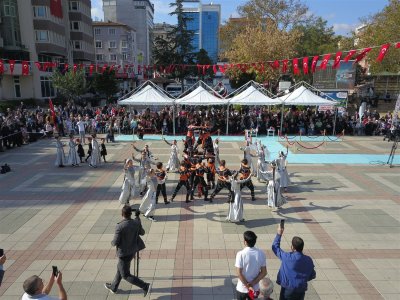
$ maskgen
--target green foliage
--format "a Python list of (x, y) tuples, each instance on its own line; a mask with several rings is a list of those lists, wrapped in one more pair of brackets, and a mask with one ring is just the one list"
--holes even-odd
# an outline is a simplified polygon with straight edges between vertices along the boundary
[(110, 97), (118, 92), (118, 86), (114, 70), (110, 71), (109, 67), (101, 74), (96, 74), (93, 80), (92, 85), (92, 86), (98, 93), (103, 94), (109, 99)]
[(52, 78), (53, 85), (61, 95), (70, 100), (75, 100), (81, 95), (85, 93), (87, 89), (86, 84), (85, 71), (82, 69), (75, 70), (77, 71), (70, 70), (64, 73), (64, 74), (57, 70), (53, 73)]
[[(368, 25), (360, 33), (357, 46), (358, 48), (384, 44), (390, 42), (396, 42), (400, 41), (400, 0), (390, 0), (387, 6), (380, 12), (370, 17), (363, 20), (363, 23)], [(371, 74), (377, 73), (385, 71), (392, 72), (400, 72), (400, 52), (392, 46), (388, 51), (384, 59), (381, 63), (376, 61), (380, 49), (374, 49), (367, 55), (367, 60), (370, 65), (370, 70)]]

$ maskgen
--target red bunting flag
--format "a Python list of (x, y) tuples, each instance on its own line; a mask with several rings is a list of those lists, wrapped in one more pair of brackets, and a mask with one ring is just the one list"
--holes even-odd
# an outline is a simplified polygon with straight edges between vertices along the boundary
[(202, 74), (205, 75), (206, 73), (206, 69), (207, 71), (210, 67), (210, 65), (203, 65), (202, 68)]
[(315, 73), (316, 67), (319, 57), (318, 55), (316, 56), (314, 56), (312, 60), (311, 67), (312, 73)]
[(197, 64), (197, 70), (198, 74), (200, 74), (202, 69), (201, 65), (199, 64)]
[(4, 72), (4, 64), (3, 60), (0, 60), (0, 74), (3, 74)]
[(300, 75), (300, 71), (298, 63), (298, 58), (294, 58), (292, 61), (293, 67), (293, 71), (294, 75)]
[(22, 75), (24, 76), (28, 76), (29, 74), (29, 62), (27, 61), (22, 61)]
[(50, 14), (54, 16), (62, 19), (63, 18), (62, 5), (62, 0), (50, 0)]
[(216, 74), (217, 72), (217, 66), (215, 65), (213, 65), (213, 73)]
[(15, 66), (15, 60), (9, 60), (9, 66), (11, 75), (13, 75), (14, 70)]
[(395, 48), (400, 48), (400, 42), (397, 42), (395, 46)]
[(366, 48), (356, 57), (354, 64), (355, 63), (357, 63), (363, 59), (364, 59), (368, 52), (372, 50), (372, 48), (370, 47)]
[(321, 70), (325, 70), (327, 66), (328, 62), (330, 58), (331, 54), (328, 54), (324, 55), (323, 59), (319, 68)]
[(77, 63), (76, 65), (75, 63), (73, 66), (73, 72), (75, 73), (77, 71), (78, 67)]
[(288, 67), (288, 59), (286, 59), (282, 61), (282, 72), (284, 75), (287, 71)]
[(69, 68), (69, 66), (66, 62), (64, 65), (64, 71), (67, 72)]
[(390, 43), (389, 43), (382, 45), (382, 47), (381, 48), (378, 56), (377, 59), (378, 62), (382, 62), (382, 61), (384, 58), (390, 46)]
[(304, 57), (303, 60), (303, 72), (304, 74), (308, 74), (309, 70), (308, 63), (308, 57)]
[(106, 70), (108, 66), (107, 64), (104, 64), (101, 69), (101, 72), (99, 73), (103, 74)]
[(56, 116), (55, 111), (51, 98), (49, 98), (49, 106), (51, 113), (53, 121), (54, 126), (56, 127), (57, 123), (56, 125)]
[(226, 72), (227, 66), (225, 65), (219, 65), (218, 67), (220, 72), (224, 74)]
[(109, 71), (110, 73), (114, 70), (115, 66), (114, 64), (110, 66)]
[(340, 63), (342, 54), (342, 52), (340, 51), (336, 53), (335, 56), (335, 57), (333, 65), (333, 67), (331, 68), (336, 69), (340, 67)]
[(276, 70), (279, 69), (280, 65), (280, 62), (277, 60), (275, 60), (272, 64), (271, 62), (271, 67)]
[(40, 62), (34, 62), (34, 63), (39, 71), (41, 71), (42, 67)]
[(356, 50), (350, 50), (346, 56), (343, 60), (344, 62), (348, 62), (353, 56), (356, 52)]
[(89, 69), (89, 75), (92, 76), (93, 72), (95, 66), (92, 64), (90, 64)]

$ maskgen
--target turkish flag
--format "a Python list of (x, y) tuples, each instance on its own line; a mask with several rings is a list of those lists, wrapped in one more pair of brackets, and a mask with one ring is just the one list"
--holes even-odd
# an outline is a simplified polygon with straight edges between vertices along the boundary
[(42, 67), (41, 68), (41, 63), (39, 62), (34, 62), (34, 63), (39, 71), (41, 71)]
[(303, 60), (303, 72), (304, 74), (308, 74), (309, 70), (308, 63), (308, 57), (304, 57)]
[(270, 63), (270, 65), (274, 70), (279, 69), (280, 65), (279, 61), (278, 60), (274, 60), (276, 61)]
[(356, 50), (350, 50), (346, 56), (343, 60), (344, 62), (348, 62), (353, 56), (356, 52)]
[(225, 73), (227, 68), (226, 65), (219, 65), (218, 67), (220, 72), (224, 74)]
[(319, 68), (321, 70), (325, 70), (331, 55), (332, 54), (326, 54), (325, 56), (324, 54), (323, 60)]
[(67, 72), (69, 68), (69, 66), (66, 62), (64, 65), (64, 71)]
[(101, 69), (101, 74), (103, 74), (106, 70), (108, 66), (107, 64), (104, 64), (102, 68)]
[(0, 60), (0, 74), (3, 74), (4, 72), (4, 64), (3, 60)]
[(78, 67), (77, 63), (76, 65), (75, 63), (73, 66), (73, 72), (75, 73), (77, 71)]
[(56, 116), (54, 108), (54, 106), (51, 99), (49, 97), (49, 106), (51, 113), (53, 121), (54, 126), (58, 125), (56, 123)]
[(373, 49), (371, 47), (367, 47), (369, 48), (365, 48), (359, 55), (358, 54), (355, 60), (354, 64), (360, 61), (365, 58), (366, 54)]
[(62, 0), (50, 0), (50, 14), (54, 16), (62, 19), (63, 18), (62, 5)]
[(89, 69), (89, 75), (92, 76), (94, 68), (94, 65), (92, 64), (90, 64)]
[(110, 74), (113, 70), (114, 70), (115, 66), (116, 65), (111, 65), (109, 69)]
[(300, 71), (298, 63), (298, 58), (294, 58), (292, 61), (293, 67), (293, 71), (294, 75), (300, 75)]
[(202, 74), (205, 75), (206, 73), (206, 69), (207, 71), (210, 67), (210, 65), (203, 65), (202, 68)]
[(397, 42), (395, 46), (395, 48), (400, 48), (400, 42)]
[(11, 76), (13, 74), (15, 65), (15, 60), (9, 60), (9, 64)]
[(286, 73), (287, 72), (288, 64), (288, 60), (286, 59), (287, 60), (283, 60), (282, 63), (282, 73)]
[(318, 56), (314, 56), (312, 60), (311, 67), (312, 73), (314, 73), (316, 69), (317, 61), (318, 63), (319, 56), (317, 55)]
[(24, 76), (28, 76), (29, 74), (29, 65), (28, 61), (22, 61), (22, 75)]
[(340, 65), (341, 57), (342, 53), (341, 51), (337, 52), (335, 55), (335, 59), (333, 65), (333, 67), (331, 68), (336, 69), (340, 67)]
[(377, 59), (378, 62), (382, 62), (382, 61), (384, 58), (390, 46), (390, 43), (389, 43), (382, 45), (382, 47), (381, 48), (378, 56)]

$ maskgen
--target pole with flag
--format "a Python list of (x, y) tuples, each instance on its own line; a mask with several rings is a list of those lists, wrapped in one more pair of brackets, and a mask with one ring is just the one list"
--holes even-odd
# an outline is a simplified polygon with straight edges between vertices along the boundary
[(57, 123), (55, 111), (54, 106), (52, 102), (51, 98), (49, 98), (49, 106), (51, 113), (52, 118), (55, 129), (57, 129)]

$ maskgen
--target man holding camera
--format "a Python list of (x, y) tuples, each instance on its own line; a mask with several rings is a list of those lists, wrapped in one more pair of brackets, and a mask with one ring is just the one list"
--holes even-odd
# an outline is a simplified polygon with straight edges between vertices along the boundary
[[(31, 276), (25, 280), (23, 284), (23, 288), (25, 292), (20, 300), (38, 299), (45, 300), (67, 300), (67, 295), (62, 283), (62, 273), (57, 271), (57, 274), (52, 273), (49, 280), (45, 286), (43, 279), (36, 275)], [(58, 287), (58, 294), (59, 294), (58, 298), (48, 296), (53, 286), (54, 282), (56, 282)]]
[(136, 276), (132, 275), (130, 271), (131, 262), (137, 252), (143, 248), (143, 246), (139, 235), (144, 235), (145, 232), (138, 220), (131, 219), (132, 211), (130, 206), (125, 205), (122, 209), (122, 214), (123, 220), (117, 224), (114, 238), (111, 244), (116, 247), (118, 259), (117, 272), (112, 283), (105, 283), (105, 288), (115, 294), (122, 279), (124, 279), (133, 285), (135, 285), (143, 289), (144, 298), (147, 295), (150, 289), (150, 284), (145, 282)]
[(281, 223), (277, 230), (277, 234), (273, 242), (272, 249), (275, 254), (281, 261), (281, 265), (277, 277), (277, 282), (281, 287), (280, 300), (303, 300), (305, 297), (305, 293), (307, 289), (307, 282), (317, 277), (311, 257), (303, 254), (304, 242), (301, 238), (296, 236), (292, 238), (291, 252), (285, 252), (280, 247), (281, 238), (284, 231), (284, 222)]

